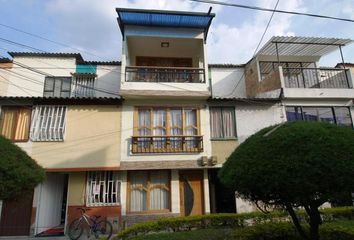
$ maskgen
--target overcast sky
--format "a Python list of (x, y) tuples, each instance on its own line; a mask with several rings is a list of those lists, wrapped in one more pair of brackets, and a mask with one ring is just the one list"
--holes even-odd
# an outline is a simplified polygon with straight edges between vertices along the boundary
[[(207, 12), (211, 5), (216, 16), (212, 24), (207, 43), (209, 63), (245, 63), (251, 58), (269, 19), (271, 13), (192, 2), (188, 0), (24, 0), (0, 0), (0, 24), (5, 24), (68, 45), (73, 48), (61, 46), (8, 29), (0, 25), (0, 37), (46, 51), (75, 52), (79, 49), (86, 60), (120, 60), (121, 48), (121, 35), (117, 24), (115, 8), (119, 7), (153, 9), (160, 9)], [(262, 45), (272, 36), (304, 36), (350, 38), (354, 40), (354, 23), (323, 19), (318, 19), (302, 16), (295, 16), (276, 13), (269, 28)], [(278, 9), (313, 13), (354, 19), (354, 1), (350, 0), (280, 0)], [(270, 8), (274, 7), (276, 0), (228, 0), (230, 2)], [(30, 50), (0, 41), (0, 56), (8, 56), (5, 51), (28, 51)], [(325, 57), (320, 63), (326, 66), (332, 66), (341, 61), (339, 51)], [(354, 62), (354, 44), (343, 48), (345, 62)]]

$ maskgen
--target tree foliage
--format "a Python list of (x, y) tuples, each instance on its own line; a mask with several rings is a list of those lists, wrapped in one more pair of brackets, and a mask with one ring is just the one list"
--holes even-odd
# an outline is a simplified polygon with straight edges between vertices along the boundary
[(45, 176), (45, 170), (41, 167), (29, 156), (21, 148), (14, 144), (9, 140), (1, 136), (0, 137), (0, 200), (15, 198), (23, 192), (30, 191), (38, 184), (44, 180)]
[[(239, 196), (257, 204), (262, 203), (267, 205), (284, 207), (292, 217), (301, 234), (301, 229), (296, 218), (293, 207), (303, 207), (309, 215), (312, 239), (318, 239), (318, 227), (321, 221), (318, 209), (325, 202), (330, 201), (349, 193), (354, 192), (354, 130), (350, 128), (339, 127), (333, 124), (314, 122), (291, 122), (263, 129), (250, 137), (235, 150), (230, 156), (219, 173), (220, 181), (233, 188)], [(307, 238), (302, 232), (303, 238)]]

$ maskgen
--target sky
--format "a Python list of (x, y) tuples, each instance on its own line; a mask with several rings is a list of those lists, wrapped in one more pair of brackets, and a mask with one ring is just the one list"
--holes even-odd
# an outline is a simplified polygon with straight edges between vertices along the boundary
[[(228, 63), (239, 64), (247, 62), (252, 56), (260, 40), (271, 13), (217, 5), (198, 3), (187, 0), (25, 0), (0, 0), (0, 53), (0, 57), (9, 57), (6, 51), (32, 51), (22, 46), (11, 44), (1, 39), (6, 39), (48, 52), (80, 52), (86, 60), (97, 60), (101, 61), (120, 60), (122, 40), (117, 21), (116, 7), (123, 8), (156, 9), (207, 12), (211, 5), (216, 16), (212, 23), (207, 42), (209, 63)], [(348, 38), (354, 39), (354, 23), (309, 17), (275, 13), (261, 46), (267, 42), (272, 36), (302, 36)], [(354, 0), (280, 0), (277, 9), (281, 10), (298, 11), (354, 19)], [(277, 0), (220, 0), (235, 3), (270, 8), (274, 8)], [(332, 66), (341, 61), (340, 52), (338, 51), (324, 57), (319, 63), (323, 66)], [(354, 43), (343, 48), (345, 62), (354, 62)], [(1, 23), (61, 43), (60, 45), (3, 27)]]

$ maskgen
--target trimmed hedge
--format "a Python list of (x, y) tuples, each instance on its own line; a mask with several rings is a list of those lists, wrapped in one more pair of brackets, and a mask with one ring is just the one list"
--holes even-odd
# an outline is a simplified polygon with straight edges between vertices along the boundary
[[(295, 228), (291, 223), (284, 222), (280, 223), (269, 223), (251, 226), (236, 230), (229, 239), (238, 240), (260, 240), (258, 239), (267, 240), (281, 240), (285, 239), (290, 240), (302, 240)], [(342, 240), (354, 240), (354, 223), (351, 221), (339, 221), (337, 222), (332, 222), (326, 223), (320, 226), (319, 232), (321, 240), (331, 240), (335, 239)], [(309, 232), (309, 226), (303, 226), (305, 231)], [(352, 226), (345, 226), (349, 223)]]
[[(155, 221), (140, 223), (135, 225), (119, 233), (117, 237), (121, 239), (126, 239), (134, 236), (143, 235), (151, 233), (164, 232), (188, 231), (193, 229), (214, 228), (226, 227), (239, 228), (250, 225), (268, 223), (275, 223), (285, 221), (290, 221), (288, 213), (284, 211), (273, 211), (267, 214), (260, 212), (256, 212), (236, 214), (214, 214), (194, 216), (169, 218), (162, 218)], [(330, 208), (322, 209), (321, 213), (323, 220), (327, 222), (332, 220), (341, 218), (350, 219), (354, 219), (354, 207), (340, 207), (338, 208)], [(297, 213), (301, 221), (305, 221), (307, 217), (304, 211), (300, 210)]]

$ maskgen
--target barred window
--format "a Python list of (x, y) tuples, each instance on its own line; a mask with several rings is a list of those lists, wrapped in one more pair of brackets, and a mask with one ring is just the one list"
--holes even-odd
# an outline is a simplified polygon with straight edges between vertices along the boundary
[(95, 95), (95, 74), (76, 74), (72, 85), (72, 93), (74, 97), (94, 97)]
[(32, 119), (30, 131), (30, 137), (32, 141), (64, 141), (66, 110), (66, 106), (34, 106), (32, 113)]
[(119, 176), (118, 172), (108, 171), (96, 171), (94, 172), (89, 172), (87, 180), (87, 206), (97, 206), (116, 205), (120, 205), (120, 189), (121, 183), (119, 180)]

